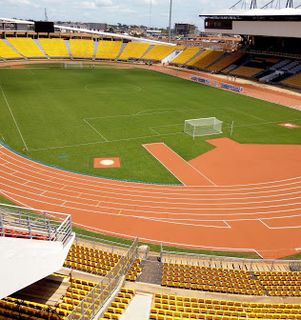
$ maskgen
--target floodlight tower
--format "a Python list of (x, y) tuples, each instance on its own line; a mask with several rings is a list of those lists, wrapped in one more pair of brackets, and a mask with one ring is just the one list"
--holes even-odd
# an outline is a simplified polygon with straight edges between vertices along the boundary
[(257, 9), (257, 0), (252, 0), (250, 4), (250, 9)]
[(47, 8), (44, 9), (45, 21), (49, 21), (48, 20)]
[(172, 26), (172, 14), (173, 4), (173, 0), (170, 0), (169, 13), (169, 25), (168, 38), (168, 42), (171, 42), (172, 28), (171, 30)]

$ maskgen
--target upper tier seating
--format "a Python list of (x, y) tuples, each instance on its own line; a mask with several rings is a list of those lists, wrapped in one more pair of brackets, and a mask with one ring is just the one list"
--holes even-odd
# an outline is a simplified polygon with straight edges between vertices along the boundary
[(48, 236), (34, 232), (30, 233), (28, 231), (24, 231), (13, 229), (4, 228), (0, 227), (0, 235), (7, 237), (18, 238), (32, 239), (41, 240), (50, 240), (48, 237)]
[(251, 274), (246, 271), (240, 270), (221, 269), (177, 264), (166, 264), (163, 265), (162, 282), (162, 286), (189, 289), (236, 294), (257, 295), (264, 295), (265, 293), (258, 280), (254, 279)]
[(72, 57), (77, 58), (93, 58), (94, 50), (94, 44), (93, 40), (72, 39), (71, 39), (70, 42), (70, 46)]
[(149, 49), (150, 45), (146, 43), (136, 42), (132, 42), (128, 43), (121, 54), (119, 58), (119, 60), (123, 60), (125, 61), (131, 59), (141, 59), (148, 49)]
[(123, 288), (122, 288), (114, 300), (104, 313), (102, 317), (98, 319), (101, 320), (112, 319), (116, 320), (120, 319), (120, 315), (124, 313), (135, 294), (135, 291), (131, 289)]
[(163, 294), (155, 294), (149, 320), (172, 320), (189, 319), (224, 320), (260, 319), (264, 320), (279, 319), (301, 319), (301, 304), (287, 304), (281, 303), (277, 304), (267, 303), (240, 302), (236, 301), (216, 300)]
[(174, 46), (159, 45), (155, 45), (151, 50), (147, 52), (147, 53), (143, 58), (143, 59), (156, 61), (160, 61), (162, 60), (173, 52), (178, 48)]
[(197, 68), (204, 69), (213, 63), (225, 54), (224, 53), (223, 51), (214, 51), (209, 49), (207, 50), (206, 50), (201, 54), (190, 62), (187, 64), (190, 66), (196, 67)]
[(101, 41), (103, 40), (99, 41), (99, 42), (96, 54), (96, 58), (101, 59), (108, 59), (112, 60), (117, 59), (120, 53), (122, 45), (122, 42), (120, 41)]
[(29, 38), (7, 38), (8, 41), (16, 48), (19, 53), (28, 58), (41, 58), (41, 57), (45, 58), (44, 54), (34, 41), (33, 39)]
[(197, 47), (189, 47), (191, 48), (187, 48), (181, 53), (171, 61), (171, 63), (176, 64), (185, 64), (191, 59), (199, 52), (200, 52), (201, 48)]
[(301, 271), (260, 271), (252, 272), (239, 269), (214, 268), (203, 266), (195, 266), (184, 264), (164, 263), (163, 266), (162, 280), (161, 284), (164, 286), (205, 291), (228, 293), (250, 295), (290, 296), (301, 297)]
[[(118, 262), (120, 261), (121, 255), (115, 253), (107, 252), (97, 248), (93, 248), (86, 246), (73, 244), (71, 248), (65, 261), (64, 266), (69, 268), (99, 275), (104, 276), (115, 267)], [(126, 277), (126, 280), (131, 281), (135, 281), (140, 274), (142, 270), (140, 266), (141, 262), (141, 259), (137, 259), (133, 264), (130, 269)]]
[(64, 265), (73, 269), (79, 270), (92, 273), (99, 275), (105, 275), (114, 268), (113, 267), (119, 262), (121, 256), (117, 254), (109, 253), (99, 249), (95, 249), (74, 244), (73, 244), (69, 252)]
[(240, 66), (242, 67), (239, 67), (230, 72), (230, 74), (240, 76), (246, 77), (250, 78), (255, 76), (257, 74), (263, 71), (265, 69), (252, 67), (244, 66)]
[(5, 40), (0, 39), (0, 57), (2, 58), (9, 59), (18, 58), (22, 58), (22, 56), (14, 50), (8, 45), (3, 41)]
[(301, 73), (294, 75), (282, 81), (283, 84), (289, 85), (296, 88), (301, 88)]
[(44, 50), (49, 57), (64, 57), (69, 58), (70, 56), (68, 51), (64, 40), (62, 39), (48, 39), (40, 38), (39, 41)]
[(242, 58), (244, 54), (238, 51), (239, 52), (232, 53), (227, 55), (212, 65), (207, 68), (207, 70), (216, 72), (220, 72), (221, 71), (230, 65), (234, 63), (238, 60)]

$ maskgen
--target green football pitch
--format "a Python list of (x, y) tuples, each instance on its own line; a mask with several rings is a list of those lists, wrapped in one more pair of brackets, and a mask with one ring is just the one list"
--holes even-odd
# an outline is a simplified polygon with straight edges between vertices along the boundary
[[(36, 160), (62, 168), (78, 172), (119, 179), (160, 183), (180, 183), (141, 146), (146, 143), (164, 142), (185, 159), (189, 160), (213, 148), (205, 139), (225, 136), (229, 138), (231, 123), (235, 122), (232, 139), (242, 143), (298, 144), (301, 140), (301, 129), (285, 129), (278, 124), (282, 122), (293, 122), (301, 125), (301, 112), (237, 94), (205, 86), (185, 80), (151, 71), (134, 68), (130, 69), (120, 69), (107, 66), (78, 69), (65, 69), (60, 66), (36, 66), (20, 69), (0, 69), (0, 138), (13, 149)], [(201, 137), (194, 140), (183, 132), (184, 120), (204, 117), (216, 117), (224, 122), (223, 134), (209, 137)], [(123, 165), (118, 169), (93, 169), (93, 161), (94, 157), (120, 157)]]

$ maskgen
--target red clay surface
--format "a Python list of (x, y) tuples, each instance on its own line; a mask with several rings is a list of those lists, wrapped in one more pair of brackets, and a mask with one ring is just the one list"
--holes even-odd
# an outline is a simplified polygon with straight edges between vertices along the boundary
[[(261, 172), (262, 176), (261, 183), (256, 184), (197, 186), (161, 186), (114, 181), (72, 173), (46, 166), (20, 156), (4, 147), (0, 146), (0, 194), (21, 205), (38, 209), (72, 214), (73, 222), (89, 229), (118, 236), (135, 237), (152, 242), (198, 248), (235, 251), (255, 251), (265, 258), (278, 258), (299, 252), (301, 247), (301, 173), (296, 169), (300, 167), (300, 157), (297, 165), (287, 166), (286, 179), (282, 167), (269, 182), (263, 182), (271, 177), (269, 163), (258, 165), (266, 168), (267, 172)], [(243, 84), (244, 94), (301, 110), (301, 98), (296, 94), (250, 84)], [(217, 76), (201, 72), (159, 67), (134, 66), (158, 71), (189, 79), (194, 74), (202, 75), (215, 80), (222, 80)], [(218, 144), (218, 148), (199, 158), (191, 160), (195, 167), (203, 170), (203, 161), (215, 153), (222, 152), (223, 146)], [(237, 163), (228, 174), (233, 179), (237, 179), (242, 164), (249, 172), (249, 178), (253, 178), (253, 173), (246, 163)], [(228, 173), (220, 172), (218, 164), (214, 164), (214, 182), (227, 181), (236, 181), (226, 177)], [(33, 63), (23, 61), (11, 63), (15, 65)], [(301, 154), (290, 154), (294, 159)], [(125, 64), (119, 64), (123, 67), (133, 67)], [(283, 158), (276, 161), (289, 161)], [(257, 169), (255, 163), (252, 170)], [(242, 180), (248, 176), (243, 174)], [(4, 67), (9, 64), (1, 63)]]

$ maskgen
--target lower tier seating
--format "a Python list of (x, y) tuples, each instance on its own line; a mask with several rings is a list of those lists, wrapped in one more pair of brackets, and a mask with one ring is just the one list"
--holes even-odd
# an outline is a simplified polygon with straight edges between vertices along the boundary
[(46, 39), (41, 38), (39, 41), (44, 50), (49, 57), (58, 57), (69, 58), (70, 56), (68, 51), (64, 40), (62, 39)]
[(174, 46), (159, 45), (155, 45), (151, 50), (147, 52), (147, 54), (142, 58), (146, 60), (160, 61), (169, 55), (174, 51), (175, 51), (176, 47)]
[(298, 74), (297, 74), (286, 79), (282, 81), (283, 84), (291, 86), (297, 88), (301, 89), (301, 73), (300, 73)]
[(40, 57), (46, 58), (45, 54), (44, 54), (34, 41), (32, 38), (7, 38), (7, 39), (10, 43), (19, 53), (28, 58), (42, 58)]
[(137, 42), (132, 42), (128, 43), (121, 54), (119, 58), (119, 60), (123, 60), (125, 61), (131, 59), (141, 59), (146, 52), (149, 48), (151, 46), (147, 43)]
[(155, 294), (149, 320), (169, 320), (192, 319), (217, 320), (225, 320), (260, 319), (264, 320), (279, 319), (301, 319), (301, 304), (279, 304), (263, 303), (243, 302), (197, 298), (163, 294)]
[(116, 320), (120, 319), (121, 314), (123, 314), (126, 309), (131, 301), (135, 294), (135, 291), (131, 289), (123, 288), (121, 290), (115, 298), (114, 300), (104, 313), (102, 317), (98, 319), (101, 320), (112, 319)]
[(0, 39), (0, 57), (5, 59), (22, 58), (22, 56), (5, 43), (4, 40)]
[(249, 78), (253, 77), (257, 74), (263, 71), (264, 69), (252, 67), (245, 66), (241, 66), (230, 72), (230, 74), (238, 76), (247, 77)]
[(96, 54), (96, 58), (99, 59), (108, 59), (112, 60), (117, 59), (120, 53), (122, 45), (122, 42), (120, 41), (99, 41)]
[(177, 64), (181, 65), (185, 64), (190, 60), (198, 53), (201, 51), (201, 48), (197, 47), (189, 47), (191, 48), (187, 48), (177, 56), (170, 62), (173, 64)]
[[(20, 293), (16, 293), (15, 295), (0, 300), (0, 316), (5, 317), (8, 319), (22, 319), (39, 320), (43, 319), (52, 320), (59, 320), (66, 319), (71, 313), (80, 303), (83, 299), (87, 299), (86, 304), (92, 303), (92, 297), (91, 299), (87, 297), (96, 284), (96, 283), (82, 279), (70, 278), (69, 286), (64, 296), (54, 305), (49, 305), (45, 303), (38, 303), (34, 301), (24, 299), (16, 298)], [(43, 293), (43, 287), (40, 290), (41, 297)], [(65, 276), (56, 275), (56, 277), (64, 278)]]

